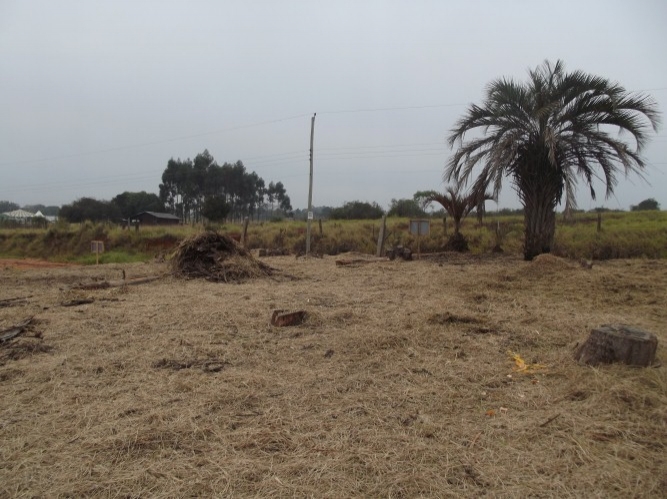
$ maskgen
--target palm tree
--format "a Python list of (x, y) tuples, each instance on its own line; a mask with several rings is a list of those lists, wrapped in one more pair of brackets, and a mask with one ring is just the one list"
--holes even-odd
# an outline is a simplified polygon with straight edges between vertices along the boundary
[[(594, 179), (598, 178), (605, 183), (607, 197), (613, 193), (619, 172), (640, 174), (646, 165), (641, 154), (652, 128), (656, 132), (660, 119), (656, 102), (648, 95), (641, 93), (629, 93), (621, 86), (606, 79), (579, 71), (566, 74), (562, 60), (552, 64), (547, 61), (529, 73), (528, 81), (523, 83), (503, 78), (492, 81), (487, 88), (486, 98), (481, 106), (472, 104), (448, 137), (449, 146), (460, 146), (446, 167), (444, 179), (467, 183), (479, 169), (472, 190), (483, 190), (492, 183), (494, 194), (499, 194), (504, 176), (510, 178), (524, 207), (525, 234), (524, 258), (530, 260), (540, 253), (550, 252), (554, 241), (556, 207), (565, 195), (566, 208), (574, 208), (577, 182), (581, 177), (595, 200)], [(630, 143), (611, 133), (629, 132), (632, 139)], [(478, 130), (482, 136), (465, 140), (465, 134)]]
[(457, 184), (446, 188), (443, 195), (435, 191), (422, 191), (414, 195), (423, 198), (425, 202), (425, 206), (434, 201), (440, 204), (454, 221), (454, 233), (448, 241), (447, 246), (457, 251), (466, 251), (468, 248), (467, 241), (460, 232), (462, 220), (474, 209), (484, 205), (484, 201), (493, 199), (491, 195), (483, 191), (473, 190), (465, 194), (461, 193), (461, 184)]

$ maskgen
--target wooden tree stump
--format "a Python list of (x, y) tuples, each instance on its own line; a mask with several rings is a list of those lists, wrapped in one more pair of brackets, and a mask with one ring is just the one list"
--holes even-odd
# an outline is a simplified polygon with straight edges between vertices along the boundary
[(270, 322), (271, 326), (280, 327), (295, 326), (301, 324), (305, 320), (306, 316), (306, 312), (302, 310), (293, 312), (288, 312), (284, 310), (274, 310), (271, 317)]
[(620, 362), (630, 365), (647, 367), (653, 363), (657, 348), (657, 337), (653, 334), (635, 327), (618, 324), (613, 325), (606, 325), (593, 329), (586, 341), (575, 349), (574, 356), (578, 362), (590, 365), (597, 365), (601, 363), (609, 363)]

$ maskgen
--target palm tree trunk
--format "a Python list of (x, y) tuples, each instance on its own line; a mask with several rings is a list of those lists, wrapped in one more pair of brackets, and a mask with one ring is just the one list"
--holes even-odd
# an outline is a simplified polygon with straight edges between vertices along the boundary
[(461, 222), (461, 218), (455, 217), (454, 218), (454, 236), (458, 236), (460, 234)]
[(555, 231), (555, 203), (552, 196), (547, 193), (539, 192), (534, 192), (529, 195), (524, 195), (524, 209), (525, 229), (524, 256), (525, 260), (530, 261), (536, 256), (543, 253), (549, 253), (553, 246)]

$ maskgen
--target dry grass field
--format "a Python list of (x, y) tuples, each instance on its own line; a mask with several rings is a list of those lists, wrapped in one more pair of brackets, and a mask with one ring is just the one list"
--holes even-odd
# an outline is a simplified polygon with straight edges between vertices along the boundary
[[(575, 263), (547, 256), (528, 263), (513, 257), (450, 256), (413, 262), (390, 261), (338, 268), (333, 257), (307, 260), (281, 256), (263, 260), (279, 271), (268, 277), (234, 285), (166, 277), (146, 284), (85, 291), (72, 289), (76, 284), (120, 279), (122, 268), (129, 279), (168, 273), (166, 264), (133, 264), (24, 269), (0, 264), (0, 299), (19, 298), (0, 308), (0, 330), (35, 316), (29, 332), (0, 346), (0, 497), (480, 497), (667, 497), (667, 260), (610, 260), (586, 269)], [(617, 365), (594, 368), (575, 364), (571, 349), (599, 324), (621, 322), (643, 327), (659, 336), (658, 365), (643, 369)], [(277, 329), (268, 324), (273, 309), (307, 310), (305, 324)], [(519, 354), (531, 368), (519, 372), (510, 354)], [(74, 299), (93, 299), (92, 304), (62, 306)]]

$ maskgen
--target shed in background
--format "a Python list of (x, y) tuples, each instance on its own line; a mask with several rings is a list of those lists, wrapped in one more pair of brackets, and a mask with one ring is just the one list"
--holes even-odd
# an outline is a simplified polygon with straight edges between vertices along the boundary
[(145, 211), (131, 217), (132, 223), (138, 222), (141, 225), (180, 225), (180, 218), (174, 215), (167, 213)]

